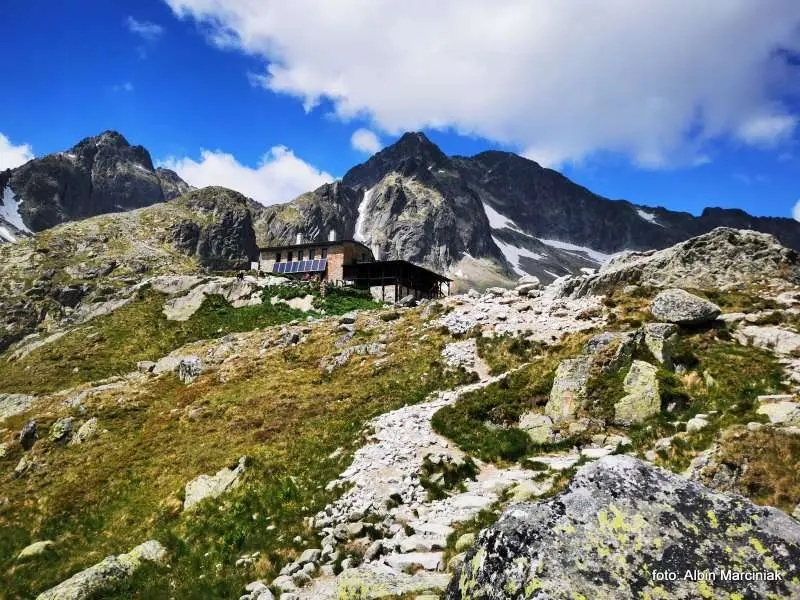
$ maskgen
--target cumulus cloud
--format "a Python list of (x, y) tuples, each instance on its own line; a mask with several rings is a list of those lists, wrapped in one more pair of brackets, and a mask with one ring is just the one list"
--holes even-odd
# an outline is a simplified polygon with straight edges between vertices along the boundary
[(140, 37), (147, 42), (155, 42), (163, 35), (164, 29), (161, 25), (148, 21), (140, 21), (131, 16), (128, 16), (125, 23), (130, 32)]
[(373, 154), (379, 151), (382, 147), (379, 137), (372, 131), (364, 128), (360, 128), (353, 133), (351, 137), (351, 144), (353, 148), (362, 152)]
[(795, 204), (792, 211), (792, 215), (795, 220), (800, 221), (800, 200), (798, 200)]
[(752, 144), (787, 133), (794, 115), (775, 96), (791, 85), (793, 68), (786, 54), (800, 51), (800, 4), (795, 0), (728, 0), (653, 2), (610, 0), (588, 4), (572, 0), (455, 0), (394, 2), (390, 0), (342, 0), (332, 3), (321, 0), (166, 0), (178, 17), (195, 20), (213, 43), (264, 58), (265, 68), (258, 80), (268, 89), (297, 97), (310, 110), (326, 99), (340, 119), (366, 118), (377, 128), (392, 134), (422, 128), (449, 128), (505, 143), (550, 163), (579, 160), (597, 151), (622, 152), (639, 165), (654, 167), (696, 163), (711, 140), (736, 138)]
[(262, 158), (259, 164), (254, 168), (241, 164), (233, 155), (219, 150), (215, 151), (203, 150), (199, 161), (187, 157), (181, 158), (167, 158), (162, 165), (175, 171), (188, 183), (196, 187), (202, 187), (214, 185), (231, 188), (265, 205), (270, 205), (289, 201), (299, 195), (334, 179), (330, 174), (319, 170), (299, 158), (289, 149), (284, 146), (274, 146)]
[(34, 158), (31, 146), (28, 144), (14, 145), (4, 134), (0, 133), (0, 171), (17, 167)]

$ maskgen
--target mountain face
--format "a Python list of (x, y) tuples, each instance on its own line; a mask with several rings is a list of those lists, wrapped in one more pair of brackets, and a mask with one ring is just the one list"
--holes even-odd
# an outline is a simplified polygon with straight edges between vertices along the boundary
[(98, 136), (86, 138), (67, 151), (48, 155), (31, 161), (17, 168), (0, 173), (0, 189), (3, 195), (0, 210), (0, 240), (12, 241), (21, 236), (49, 228), (61, 223), (106, 213), (124, 211), (144, 207), (176, 197), (192, 189), (175, 173), (166, 169), (155, 169), (148, 151), (141, 146), (131, 146), (120, 133), (108, 131)]
[(508, 152), (490, 151), (471, 157), (447, 156), (422, 133), (407, 133), (392, 145), (346, 173), (340, 182), (326, 185), (287, 204), (266, 208), (255, 220), (259, 242), (272, 244), (291, 243), (299, 233), (309, 240), (326, 238), (331, 229), (341, 238), (355, 238), (370, 246), (379, 258), (401, 258), (420, 263), (478, 286), (531, 273), (546, 281), (587, 268), (595, 269), (620, 252), (661, 249), (721, 226), (772, 233), (785, 245), (800, 250), (800, 224), (791, 219), (754, 217), (742, 211), (709, 208), (697, 216), (605, 198), (532, 161)]

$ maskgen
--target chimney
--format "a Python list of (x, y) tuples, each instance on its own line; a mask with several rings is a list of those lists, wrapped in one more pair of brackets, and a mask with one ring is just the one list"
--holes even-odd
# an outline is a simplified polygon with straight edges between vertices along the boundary
[(336, 233), (334, 229), (330, 230), (329, 235), (328, 241), (332, 242), (336, 240)]
[(296, 244), (298, 244), (298, 245), (303, 243), (303, 234), (299, 232), (296, 235)]

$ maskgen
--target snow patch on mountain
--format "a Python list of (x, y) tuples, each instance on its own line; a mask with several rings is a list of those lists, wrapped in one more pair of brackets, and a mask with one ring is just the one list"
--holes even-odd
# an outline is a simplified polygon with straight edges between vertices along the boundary
[(663, 227), (663, 225), (658, 222), (656, 215), (650, 212), (646, 211), (642, 209), (636, 209), (637, 215), (644, 220), (649, 222)]
[(492, 236), (492, 239), (502, 252), (505, 257), (512, 266), (517, 274), (522, 275), (528, 274), (520, 265), (520, 261), (523, 256), (534, 260), (542, 260), (546, 258), (546, 255), (537, 253), (522, 247), (515, 246), (504, 242), (495, 236)]
[(4, 220), (9, 224), (19, 230), (27, 233), (31, 233), (30, 229), (25, 225), (19, 212), (19, 203), (15, 195), (10, 186), (6, 186), (3, 192), (2, 203), (0, 206), (0, 219)]
[(498, 229), (509, 228), (520, 231), (519, 226), (510, 219), (501, 214), (486, 203), (482, 202), (483, 207), (490, 225), (491, 229)]
[(625, 253), (625, 251), (609, 254), (600, 252), (588, 247), (573, 244), (557, 240), (538, 238), (539, 241), (546, 245), (575, 254), (581, 254), (600, 265), (610, 261), (612, 259)]
[(365, 220), (369, 213), (368, 208), (372, 197), (378, 185), (368, 189), (364, 193), (363, 198), (358, 207), (358, 214), (353, 239), (357, 241), (364, 242), (365, 238), (363, 228), (364, 230)]

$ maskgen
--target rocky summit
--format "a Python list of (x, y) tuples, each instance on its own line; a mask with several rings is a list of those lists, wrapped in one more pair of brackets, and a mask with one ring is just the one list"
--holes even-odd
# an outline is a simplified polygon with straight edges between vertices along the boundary
[(34, 159), (19, 167), (0, 173), (0, 239), (13, 242), (20, 236), (52, 227), (60, 223), (107, 213), (136, 209), (174, 198), (191, 189), (175, 172), (162, 168), (155, 169), (149, 153), (143, 146), (132, 146), (119, 132), (107, 131), (99, 135), (84, 139), (68, 150)]

